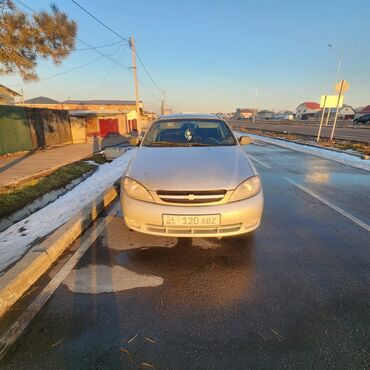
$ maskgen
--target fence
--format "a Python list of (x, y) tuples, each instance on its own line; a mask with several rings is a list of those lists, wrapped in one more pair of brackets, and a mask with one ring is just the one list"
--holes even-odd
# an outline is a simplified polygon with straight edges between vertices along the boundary
[(33, 148), (29, 127), (24, 109), (20, 107), (0, 105), (0, 155), (10, 153), (21, 151), (27, 151)]
[(72, 135), (68, 111), (21, 107), (0, 105), (0, 155), (10, 153), (21, 151), (26, 151), (55, 145), (72, 143)]
[(68, 111), (58, 110), (53, 110), (38, 108), (25, 108), (30, 130), (33, 147), (33, 149), (42, 148), (55, 145), (72, 143), (72, 137)]

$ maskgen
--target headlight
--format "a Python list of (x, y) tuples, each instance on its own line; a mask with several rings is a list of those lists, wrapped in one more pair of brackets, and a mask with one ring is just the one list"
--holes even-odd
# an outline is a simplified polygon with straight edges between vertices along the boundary
[(242, 182), (236, 189), (235, 189), (230, 198), (230, 201), (236, 201), (249, 198), (255, 195), (260, 192), (261, 188), (261, 182), (259, 176), (254, 176)]
[(150, 202), (154, 202), (154, 201), (151, 195), (147, 189), (142, 185), (138, 182), (128, 177), (124, 177), (123, 182), (123, 187), (128, 196), (132, 197), (132, 198), (144, 201)]

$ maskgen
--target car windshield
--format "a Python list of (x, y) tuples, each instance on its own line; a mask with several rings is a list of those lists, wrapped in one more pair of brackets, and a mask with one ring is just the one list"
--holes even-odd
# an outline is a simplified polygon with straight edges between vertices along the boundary
[(156, 147), (162, 147), (177, 146), (181, 147), (204, 146), (229, 146), (236, 145), (236, 141), (229, 127), (222, 120), (206, 120), (182, 119), (184, 120), (162, 121), (157, 121), (151, 126), (144, 139), (143, 146)]

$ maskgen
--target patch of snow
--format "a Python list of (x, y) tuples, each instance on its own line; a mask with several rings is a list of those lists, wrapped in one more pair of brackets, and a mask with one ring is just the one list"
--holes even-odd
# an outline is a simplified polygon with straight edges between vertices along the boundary
[(59, 227), (80, 211), (97, 196), (121, 177), (129, 162), (136, 150), (130, 150), (110, 163), (101, 164), (96, 172), (71, 190), (50, 204), (17, 223), (0, 233), (0, 273), (11, 264), (18, 260), (30, 247), (33, 242), (38, 239), (43, 237)]
[(364, 160), (359, 157), (345, 153), (338, 152), (329, 150), (323, 148), (319, 148), (307, 145), (295, 143), (268, 137), (264, 136), (257, 135), (245, 132), (234, 131), (235, 136), (239, 137), (243, 135), (247, 135), (253, 139), (269, 144), (275, 145), (284, 148), (297, 151), (316, 156), (326, 159), (335, 161), (350, 166), (368, 171), (370, 171), (370, 160)]
[(88, 164), (97, 166), (99, 165), (95, 162), (91, 160), (85, 160), (84, 162)]

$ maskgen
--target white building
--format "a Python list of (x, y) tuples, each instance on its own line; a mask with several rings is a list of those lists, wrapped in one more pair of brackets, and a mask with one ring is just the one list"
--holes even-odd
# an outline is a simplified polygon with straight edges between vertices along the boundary
[(299, 105), (296, 110), (296, 118), (302, 120), (306, 120), (315, 119), (315, 114), (319, 111), (321, 110), (320, 105), (319, 103), (313, 102), (304, 102)]
[(10, 89), (3, 85), (0, 85), (0, 105), (13, 105), (17, 102), (15, 102), (16, 97), (20, 97), (21, 95), (18, 93)]
[[(339, 110), (338, 115), (338, 119), (343, 120), (351, 120), (355, 118), (355, 111), (352, 106), (347, 105), (343, 105)], [(330, 111), (330, 118), (334, 118), (336, 113), (336, 108), (332, 108)], [(322, 111), (322, 109), (316, 113), (316, 119), (321, 119)], [(327, 117), (328, 112), (327, 108), (324, 117)]]

